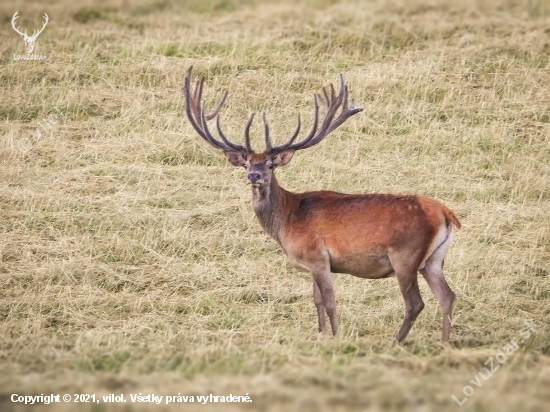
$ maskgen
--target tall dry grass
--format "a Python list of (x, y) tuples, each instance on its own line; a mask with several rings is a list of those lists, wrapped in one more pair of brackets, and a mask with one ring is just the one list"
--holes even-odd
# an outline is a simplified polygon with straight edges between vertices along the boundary
[[(550, 310), (550, 165), (549, 2), (541, 0), (449, 1), (335, 1), (325, 0), (262, 2), (254, 0), (53, 2), (49, 5), (9, 0), (1, 4), (0, 83), (1, 182), (0, 195), (0, 410), (27, 410), (10, 401), (11, 394), (82, 393), (154, 393), (158, 395), (251, 394), (253, 404), (232, 406), (235, 410), (368, 411), (424, 411), (457, 410), (452, 394), (462, 399), (462, 390), (497, 350), (519, 334), (525, 319), (542, 325), (459, 410), (463, 411), (544, 411), (550, 405), (550, 336), (546, 321)], [(318, 146), (297, 154), (290, 165), (277, 173), (283, 186), (294, 191), (325, 189), (349, 192), (417, 193), (437, 198), (455, 210), (464, 224), (447, 256), (445, 272), (457, 299), (450, 347), (440, 346), (441, 316), (437, 302), (422, 280), (421, 291), (427, 305), (402, 347), (390, 346), (403, 317), (403, 303), (395, 280), (365, 281), (345, 275), (335, 275), (341, 336), (318, 340), (310, 277), (289, 268), (282, 252), (255, 221), (243, 172), (230, 167), (222, 156), (198, 138), (184, 118), (180, 87), (186, 67), (192, 64), (207, 80), (207, 101), (213, 104), (224, 87), (231, 91), (222, 119), (226, 130), (237, 141), (250, 111), (268, 110), (276, 138), (283, 140), (294, 127), (293, 117), (298, 110), (311, 122), (313, 92), (344, 74), (356, 101), (366, 109)], [(18, 9), (22, 28), (40, 27), (40, 15), (46, 11), (51, 21), (38, 39), (35, 53), (48, 55), (46, 62), (13, 61), (13, 55), (24, 53), (24, 43), (9, 24)], [(182, 406), (58, 404), (48, 410), (182, 410)], [(30, 135), (55, 106), (66, 116), (39, 140)], [(185, 405), (185, 410), (227, 410), (214, 405)], [(33, 149), (23, 154), (16, 144), (27, 137)], [(261, 148), (261, 127), (256, 124), (254, 142)]]

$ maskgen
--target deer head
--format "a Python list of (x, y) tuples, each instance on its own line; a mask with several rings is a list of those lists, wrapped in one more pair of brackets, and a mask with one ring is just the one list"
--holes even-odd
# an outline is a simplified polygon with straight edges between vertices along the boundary
[(49, 18), (47, 14), (44, 15), (45, 21), (43, 22), (43, 26), (38, 32), (35, 30), (33, 31), (33, 35), (29, 37), (26, 32), (22, 33), (19, 29), (19, 27), (15, 27), (16, 20), (19, 16), (18, 15), (18, 11), (16, 11), (12, 19), (12, 25), (15, 31), (20, 34), (24, 41), (25, 41), (25, 45), (27, 54), (31, 54), (34, 48), (35, 43), (38, 36), (44, 29), (48, 22)]
[[(232, 165), (246, 169), (249, 184), (256, 188), (267, 187), (271, 184), (274, 168), (287, 165), (292, 158), (295, 151), (311, 147), (322, 141), (326, 136), (343, 123), (350, 117), (363, 110), (362, 108), (355, 108), (353, 102), (348, 102), (348, 88), (345, 83), (342, 75), (340, 75), (340, 89), (337, 95), (332, 83), (328, 92), (324, 87), (322, 94), (314, 94), (314, 118), (313, 125), (308, 135), (300, 141), (295, 143), (301, 129), (301, 121), (299, 113), (295, 131), (287, 142), (277, 146), (273, 146), (269, 123), (264, 111), (262, 118), (264, 125), (265, 143), (266, 147), (263, 153), (257, 153), (252, 149), (250, 141), (250, 130), (255, 114), (252, 113), (245, 127), (245, 146), (231, 142), (222, 131), (219, 113), (225, 102), (228, 92), (224, 92), (220, 103), (209, 114), (205, 113), (204, 103), (201, 103), (204, 82), (204, 78), (197, 80), (193, 90), (191, 83), (192, 66), (190, 67), (185, 78), (183, 89), (186, 103), (185, 108), (187, 116), (197, 133), (212, 146), (222, 150), (229, 161)], [(208, 126), (208, 121), (216, 117), (216, 127), (220, 138), (215, 138)], [(326, 110), (325, 118), (319, 127), (319, 101), (325, 106)], [(335, 117), (340, 108), (340, 114)]]

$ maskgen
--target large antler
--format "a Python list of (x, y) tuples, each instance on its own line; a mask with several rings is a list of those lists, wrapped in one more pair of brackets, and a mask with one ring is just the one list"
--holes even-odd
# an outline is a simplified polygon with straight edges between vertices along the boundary
[[(285, 150), (299, 150), (308, 148), (317, 144), (349, 118), (364, 109), (354, 107), (353, 101), (348, 102), (348, 88), (344, 81), (343, 76), (340, 74), (340, 90), (337, 96), (335, 92), (334, 86), (330, 83), (330, 94), (323, 87), (323, 95), (314, 93), (314, 122), (309, 134), (302, 140), (294, 144), (294, 142), (298, 135), (301, 125), (300, 117), (298, 115), (298, 123), (295, 131), (291, 138), (284, 144), (277, 146), (272, 145), (271, 137), (269, 131), (269, 125), (265, 113), (263, 118), (265, 129), (266, 153), (275, 154)], [(326, 106), (327, 112), (319, 130), (317, 130), (319, 125), (319, 99)], [(339, 116), (335, 118), (336, 113), (341, 106), (341, 112)]]
[[(196, 81), (194, 91), (191, 85), (191, 77), (193, 66), (188, 69), (185, 79), (183, 89), (185, 97), (185, 108), (187, 116), (192, 125), (199, 135), (214, 147), (227, 151), (238, 151), (244, 154), (251, 153), (250, 139), (249, 132), (254, 117), (253, 113), (248, 121), (245, 130), (245, 146), (240, 145), (229, 141), (221, 129), (219, 113), (225, 102), (229, 91), (225, 91), (220, 102), (210, 113), (206, 114), (204, 104), (201, 102), (204, 82), (204, 77)], [(218, 133), (221, 137), (221, 141), (214, 137), (209, 128), (207, 122), (216, 116), (216, 125)]]
[[(288, 150), (299, 150), (308, 148), (317, 144), (350, 117), (363, 110), (362, 108), (355, 108), (353, 102), (348, 102), (348, 88), (344, 81), (343, 76), (340, 74), (340, 90), (337, 96), (334, 87), (331, 83), (329, 93), (324, 87), (322, 94), (314, 94), (314, 122), (309, 134), (301, 141), (294, 143), (301, 129), (301, 120), (299, 114), (296, 128), (290, 139), (284, 144), (277, 146), (273, 146), (268, 122), (265, 111), (262, 116), (264, 128), (266, 147), (265, 153), (272, 155)], [(250, 117), (245, 128), (245, 146), (240, 145), (229, 141), (221, 129), (219, 113), (229, 93), (225, 91), (219, 104), (212, 112), (206, 115), (204, 105), (201, 101), (204, 82), (204, 77), (196, 81), (194, 91), (191, 85), (192, 66), (187, 71), (183, 88), (186, 104), (186, 114), (197, 133), (213, 146), (226, 151), (235, 150), (245, 154), (253, 152), (250, 142), (250, 130), (254, 117), (254, 112)], [(208, 121), (216, 117), (216, 125), (221, 141), (213, 136), (208, 127)], [(319, 99), (326, 107), (326, 115), (319, 130)], [(336, 114), (341, 107), (341, 114), (335, 118)]]

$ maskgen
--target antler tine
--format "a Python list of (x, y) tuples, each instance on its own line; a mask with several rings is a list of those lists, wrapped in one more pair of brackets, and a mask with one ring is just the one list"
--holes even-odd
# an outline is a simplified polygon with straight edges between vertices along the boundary
[(297, 119), (297, 125), (295, 130), (293, 134), (289, 140), (285, 143), (281, 145), (276, 146), (271, 149), (271, 151), (275, 153), (280, 151), (285, 150), (285, 148), (289, 146), (295, 141), (298, 136), (301, 129), (301, 117), (299, 113), (298, 112)]
[[(219, 112), (225, 103), (226, 99), (228, 95), (228, 90), (225, 90), (220, 101), (216, 107), (209, 113), (205, 116), (207, 120), (211, 120), (216, 117)], [(202, 100), (202, 96), (205, 78), (204, 77), (195, 82), (195, 86), (194, 99), (197, 103)]]
[(325, 87), (322, 88), (323, 93), (322, 100), (325, 105), (329, 109), (331, 104), (333, 103), (336, 98), (336, 93), (334, 87), (335, 86), (331, 83), (329, 86), (330, 90), (330, 96)]
[(287, 142), (282, 145), (277, 146), (273, 147), (270, 132), (269, 125), (266, 114), (264, 111), (263, 115), (263, 119), (265, 128), (266, 148), (266, 153), (276, 153), (284, 149), (292, 144), (298, 136), (301, 129), (301, 118), (298, 112), (297, 119), (297, 125), (295, 130), (292, 136)]
[(202, 96), (202, 85), (204, 81), (204, 78), (202, 78), (195, 81), (195, 88), (193, 94), (193, 99), (195, 102), (199, 102), (201, 100)]
[(297, 124), (294, 132), (287, 144), (289, 145), (293, 143), (296, 139), (301, 129), (301, 117), (299, 112), (297, 115)]
[[(216, 116), (216, 126), (219, 134), (225, 144), (231, 148), (238, 151), (243, 152), (247, 152), (247, 149), (241, 145), (236, 144), (228, 140), (221, 128), (220, 121), (220, 115)], [(208, 127), (206, 121), (208, 120), (207, 116), (203, 114), (204, 120), (204, 124), (207, 131)]]
[(206, 119), (209, 120), (210, 120), (217, 116), (221, 109), (225, 103), (226, 99), (228, 95), (228, 90), (225, 90), (221, 100), (216, 108), (212, 110), (212, 112), (206, 115)]
[(292, 145), (292, 139), (285, 143), (272, 149), (273, 152), (285, 150), (298, 150), (294, 148), (299, 147), (310, 141), (314, 137), (318, 127), (319, 117), (319, 107), (318, 100), (323, 98), (319, 95), (314, 92), (314, 121), (311, 129), (309, 134), (305, 138), (299, 142)]
[(265, 111), (262, 114), (262, 118), (264, 125), (264, 129), (266, 148), (266, 153), (271, 153), (272, 149), (272, 142), (270, 134), (270, 130), (269, 125)]
[(322, 89), (323, 93), (322, 97), (319, 93), (319, 96), (321, 100), (325, 105), (328, 108), (330, 105), (330, 99), (326, 91), (326, 89), (324, 86)]
[(201, 78), (195, 81), (195, 89), (193, 95), (193, 99), (192, 104), (194, 112), (194, 114), (202, 123), (201, 105), (203, 89), (204, 81), (205, 81), (204, 77)]
[[(248, 152), (247, 148), (229, 141), (221, 129), (220, 118), (219, 113), (227, 98), (228, 92), (225, 91), (220, 102), (213, 111), (207, 114), (205, 112), (205, 107), (204, 103), (201, 104), (204, 82), (204, 77), (196, 81), (193, 89), (191, 85), (191, 76), (193, 67), (191, 66), (187, 71), (184, 82), (185, 109), (187, 117), (195, 130), (200, 136), (214, 147), (224, 150), (235, 150), (244, 153)], [(216, 123), (217, 129), (222, 141), (215, 138), (208, 127), (208, 121), (215, 117), (217, 119)]]
[(250, 130), (252, 123), (254, 119), (255, 113), (252, 113), (246, 125), (245, 130), (245, 146), (248, 152), (253, 152), (253, 150), (251, 146), (250, 137)]
[(342, 106), (342, 111), (344, 112), (348, 110), (348, 102), (349, 94), (348, 87), (349, 86), (345, 85), (344, 98)]
[(342, 105), (342, 109), (341, 113), (336, 120), (333, 121), (327, 131), (327, 135), (328, 134), (338, 127), (343, 123), (350, 117), (362, 111), (363, 109), (354, 107), (354, 102), (352, 101), (350, 107), (348, 103), (349, 101), (349, 94), (348, 87), (349, 86), (345, 85), (344, 90), (344, 96)]

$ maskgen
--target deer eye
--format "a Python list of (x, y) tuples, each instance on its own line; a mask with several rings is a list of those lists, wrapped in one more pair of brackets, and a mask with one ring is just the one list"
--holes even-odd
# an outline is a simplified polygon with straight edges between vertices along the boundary
[(268, 167), (269, 169), (273, 169), (273, 164), (269, 164)]

